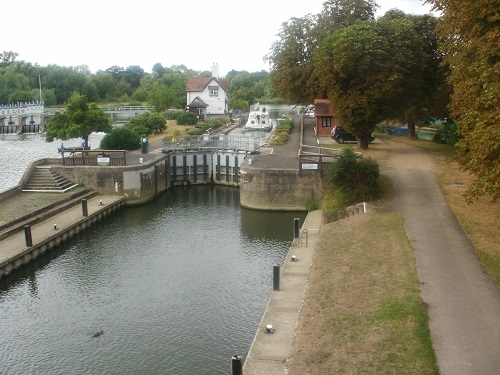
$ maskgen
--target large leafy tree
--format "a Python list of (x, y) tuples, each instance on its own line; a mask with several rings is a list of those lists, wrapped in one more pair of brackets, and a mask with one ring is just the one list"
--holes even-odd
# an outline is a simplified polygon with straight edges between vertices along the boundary
[(375, 19), (375, 13), (378, 6), (374, 0), (328, 0), (323, 3), (323, 8), (319, 18), (319, 24), (327, 33), (342, 27), (347, 27), (361, 21), (369, 21)]
[(386, 119), (401, 116), (410, 101), (413, 88), (417, 88), (424, 65), (422, 41), (414, 29), (412, 24), (404, 20), (396, 20), (360, 22), (346, 28), (342, 28), (324, 38), (314, 58), (317, 73), (340, 122), (345, 127), (358, 138), (358, 147), (365, 150), (368, 146), (371, 132), (378, 123)]
[(393, 9), (385, 13), (383, 17), (379, 18), (378, 22), (385, 22), (395, 20), (404, 20), (412, 24), (416, 32), (423, 42), (423, 68), (413, 72), (413, 76), (405, 82), (408, 100), (404, 109), (398, 116), (391, 119), (408, 125), (408, 138), (415, 138), (415, 125), (422, 125), (428, 122), (431, 117), (436, 117), (445, 118), (449, 116), (447, 108), (449, 101), (450, 87), (445, 80), (450, 71), (446, 65), (442, 65), (442, 55), (438, 50), (438, 37), (435, 31), (438, 19), (431, 14), (421, 15), (406, 14), (402, 11), (397, 9)]
[(282, 24), (281, 29), (278, 35), (279, 39), (273, 43), (271, 51), (265, 58), (271, 64), (270, 82), (280, 97), (285, 98), (289, 103), (300, 104), (310, 104), (316, 96), (314, 80), (311, 80), (314, 68), (312, 62), (313, 55), (317, 41), (314, 31), (317, 24), (317, 20), (316, 16), (308, 15), (302, 18), (293, 18), (289, 21)]
[(449, 80), (453, 87), (451, 106), (452, 116), (458, 123), (460, 137), (459, 146), (461, 153), (460, 160), (463, 166), (477, 177), (467, 193), (468, 200), (483, 195), (489, 195), (495, 200), (500, 197), (500, 53), (499, 0), (428, 0), (442, 15), (438, 33), (444, 39), (441, 47), (445, 56), (444, 61), (452, 68)]
[(98, 108), (95, 103), (89, 104), (86, 97), (75, 92), (68, 101), (65, 111), (57, 113), (49, 120), (45, 137), (47, 142), (51, 142), (56, 138), (64, 140), (80, 137), (84, 139), (84, 144), (88, 146), (88, 137), (93, 132), (109, 132), (113, 129), (110, 120), (102, 109)]
[(302, 18), (292, 18), (287, 22), (283, 23), (277, 41), (273, 43), (270, 53), (264, 57), (269, 62), (271, 67), (270, 82), (279, 96), (285, 98), (289, 103), (298, 104), (311, 104), (315, 98), (327, 96), (319, 83), (320, 78), (315, 73), (313, 58), (318, 46), (324, 37), (335, 30), (349, 26), (361, 21), (373, 20), (377, 6), (374, 0), (328, 0), (323, 3), (322, 12), (317, 15), (307, 15)]

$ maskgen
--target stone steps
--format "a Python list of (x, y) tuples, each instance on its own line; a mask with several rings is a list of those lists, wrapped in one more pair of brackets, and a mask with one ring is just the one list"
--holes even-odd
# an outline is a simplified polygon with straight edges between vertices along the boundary
[(27, 192), (65, 192), (77, 186), (78, 185), (69, 180), (56, 172), (52, 170), (50, 166), (38, 166), (34, 170), (29, 177), (27, 181), (24, 185), (22, 191)]

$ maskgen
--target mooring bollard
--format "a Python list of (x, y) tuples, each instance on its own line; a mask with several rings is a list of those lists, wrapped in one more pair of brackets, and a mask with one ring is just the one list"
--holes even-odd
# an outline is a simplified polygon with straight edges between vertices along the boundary
[(274, 266), (273, 269), (273, 290), (275, 291), (279, 290), (279, 286), (280, 280), (279, 281), (280, 267), (278, 266)]
[(33, 245), (32, 240), (31, 227), (30, 225), (26, 225), (24, 226), (25, 236), (26, 246), (30, 247)]
[(82, 199), (82, 212), (84, 217), (87, 217), (88, 215), (88, 208), (87, 199)]
[(231, 368), (232, 370), (231, 375), (242, 375), (242, 356), (234, 355), (233, 355), (231, 359)]
[(300, 235), (300, 219), (298, 218), (294, 218), (294, 239), (298, 239)]

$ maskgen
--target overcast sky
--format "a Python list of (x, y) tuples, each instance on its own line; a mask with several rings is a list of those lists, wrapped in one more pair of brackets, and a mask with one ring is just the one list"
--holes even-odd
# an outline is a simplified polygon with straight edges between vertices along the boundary
[[(319, 14), (324, 0), (254, 0), (250, 1), (232, 0), (187, 0), (183, 1), (169, 0), (87, 0), (79, 2), (64, 0), (24, 0), (19, 2), (9, 1), (2, 3), (0, 45), (0, 51), (13, 51), (19, 54), (17, 59), (44, 66), (51, 64), (70, 66), (87, 65), (93, 73), (116, 65), (124, 68), (136, 64), (149, 73), (154, 64), (159, 62), (165, 67), (182, 64), (188, 68), (201, 71), (210, 70), (214, 62), (218, 64), (220, 76), (224, 76), (230, 70), (254, 72), (270, 68), (262, 59), (270, 50), (282, 23), (293, 17), (302, 17), (309, 13)], [(381, 7), (376, 16), (380, 16), (392, 8), (398, 8), (407, 13), (424, 14), (430, 12), (430, 5), (424, 5), (424, 0), (376, 0)]]

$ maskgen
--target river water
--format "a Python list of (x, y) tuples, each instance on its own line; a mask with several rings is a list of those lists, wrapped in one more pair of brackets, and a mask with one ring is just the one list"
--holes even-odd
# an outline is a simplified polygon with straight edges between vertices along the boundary
[[(0, 283), (0, 374), (126, 374), (230, 374), (230, 357), (235, 354), (246, 356), (272, 290), (272, 266), (283, 262), (291, 242), (295, 217), (305, 218), (303, 214), (252, 211), (240, 208), (238, 188), (202, 186), (170, 189), (153, 202), (137, 207), (128, 207), (98, 224)], [(7, 145), (10, 167), (7, 172), (24, 173), (24, 161), (11, 150), (33, 150), (40, 142), (34, 141), (28, 146), (16, 146), (0, 141), (0, 151)], [(1, 170), (2, 181), (7, 171)], [(6, 154), (2, 151), (2, 161)]]

